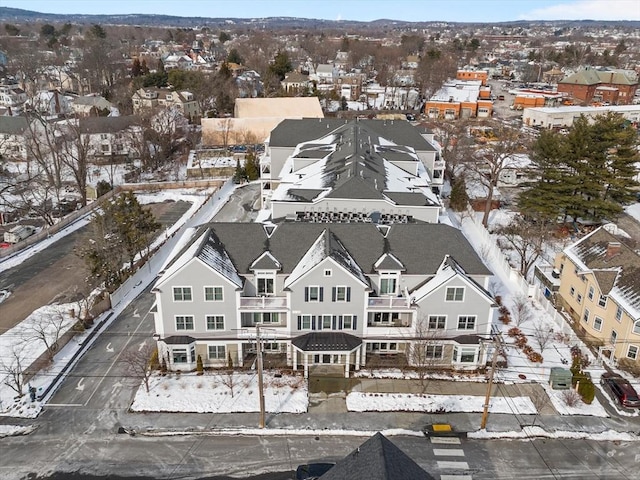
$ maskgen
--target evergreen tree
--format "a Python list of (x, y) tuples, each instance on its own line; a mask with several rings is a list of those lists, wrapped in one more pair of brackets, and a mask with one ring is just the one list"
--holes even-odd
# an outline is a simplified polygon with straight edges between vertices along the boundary
[(238, 159), (237, 158), (235, 171), (233, 179), (234, 183), (239, 184), (242, 182), (246, 175), (244, 170), (241, 166), (240, 160)]
[(636, 132), (620, 114), (610, 114), (597, 117), (592, 123), (583, 116), (576, 120), (570, 133), (566, 136), (552, 132), (543, 132), (533, 146), (533, 161), (540, 178), (520, 196), (519, 205), (523, 212), (537, 218), (554, 219), (559, 216), (566, 220), (570, 217), (574, 220), (581, 217), (598, 221), (615, 216), (622, 212), (623, 205), (634, 198), (634, 189), (638, 184), (634, 179), (636, 172), (635, 165), (640, 159)]
[(232, 48), (229, 52), (229, 53), (226, 60), (228, 63), (243, 64), (243, 60), (236, 48)]
[(269, 70), (281, 81), (285, 78), (285, 74), (293, 70), (292, 65), (288, 55), (285, 51), (278, 51), (275, 57), (273, 62), (269, 66)]
[(133, 77), (137, 77), (141, 75), (142, 75), (142, 69), (140, 60), (136, 57), (133, 61), (131, 71), (131, 76)]
[(452, 182), (452, 184), (449, 204), (451, 209), (458, 212), (465, 210), (468, 206), (469, 200), (466, 189), (464, 178), (460, 177), (456, 177)]
[(246, 154), (245, 161), (245, 165), (244, 172), (245, 170), (245, 175), (248, 181), (252, 181), (258, 179), (260, 175), (259, 172), (259, 164), (255, 153), (252, 151)]

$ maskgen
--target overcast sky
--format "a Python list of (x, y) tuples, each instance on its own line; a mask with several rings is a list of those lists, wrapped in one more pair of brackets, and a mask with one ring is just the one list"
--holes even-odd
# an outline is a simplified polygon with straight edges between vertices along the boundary
[(111, 0), (107, 1), (91, 0), (0, 0), (0, 6), (18, 8), (46, 13), (117, 14), (145, 13), (184, 16), (257, 18), (272, 16), (286, 16), (337, 20), (341, 19), (367, 21), (384, 18), (398, 20), (423, 21), (497, 22), (519, 20), (556, 20), (573, 19), (610, 20), (640, 20), (640, 0), (414, 0), (217, 0)]

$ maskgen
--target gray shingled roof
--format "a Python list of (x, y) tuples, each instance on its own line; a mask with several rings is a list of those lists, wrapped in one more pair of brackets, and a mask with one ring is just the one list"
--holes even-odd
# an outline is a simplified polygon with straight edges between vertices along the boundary
[(28, 127), (28, 122), (26, 118), (21, 116), (0, 116), (0, 133), (5, 134), (22, 134)]
[(340, 461), (319, 479), (322, 480), (434, 480), (434, 477), (429, 474), (392, 442), (385, 437), (381, 433), (377, 433)]
[(350, 120), (329, 118), (321, 119), (284, 119), (270, 134), (270, 146), (276, 147), (283, 146), (294, 147), (301, 143), (314, 140), (332, 132), (339, 127), (351, 124), (362, 125), (373, 131), (379, 136), (391, 140), (398, 145), (410, 146), (419, 151), (434, 151), (434, 147), (420, 134), (420, 130), (412, 126), (409, 122), (402, 120)]
[(302, 335), (292, 339), (292, 344), (303, 351), (351, 351), (362, 344), (362, 340), (355, 336), (341, 332), (335, 332), (313, 332)]
[(113, 133), (120, 132), (139, 122), (138, 118), (134, 116), (118, 116), (114, 117), (84, 117), (79, 119), (79, 129), (81, 133)]
[(375, 225), (364, 223), (352, 223), (348, 224), (328, 223), (284, 222), (279, 224), (269, 239), (260, 223), (210, 223), (211, 235), (216, 236), (224, 247), (235, 267), (240, 275), (251, 274), (250, 266), (262, 252), (269, 250), (282, 266), (281, 272), (287, 274), (291, 272), (325, 229), (332, 233), (365, 274), (375, 274), (374, 264), (385, 253), (392, 253), (407, 269), (407, 274), (434, 274), (447, 254), (452, 255), (468, 275), (491, 275), (462, 233), (453, 227), (442, 224), (393, 224), (385, 238)]

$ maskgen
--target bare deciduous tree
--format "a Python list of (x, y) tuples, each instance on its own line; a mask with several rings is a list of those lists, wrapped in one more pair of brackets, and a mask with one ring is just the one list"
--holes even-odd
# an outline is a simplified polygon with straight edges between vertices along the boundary
[(521, 294), (517, 295), (513, 298), (513, 305), (511, 311), (514, 320), (514, 324), (518, 327), (531, 319), (531, 312), (529, 306), (529, 301), (527, 297)]
[(541, 353), (543, 353), (545, 349), (553, 338), (554, 332), (552, 328), (550, 328), (546, 325), (539, 323), (534, 327), (533, 332), (533, 336), (538, 344), (540, 348)]
[(128, 377), (133, 380), (144, 384), (146, 392), (149, 393), (149, 381), (153, 374), (154, 370), (158, 368), (158, 358), (156, 345), (152, 343), (145, 343), (139, 349), (126, 351), (122, 356), (122, 360), (126, 367), (126, 373)]
[(217, 377), (221, 384), (227, 387), (230, 391), (231, 396), (234, 397), (234, 388), (238, 385), (238, 380), (234, 373), (233, 369), (228, 369), (223, 372), (217, 376)]
[(29, 333), (32, 339), (42, 342), (46, 349), (51, 362), (59, 347), (59, 340), (66, 330), (72, 320), (65, 316), (61, 309), (57, 309), (50, 315), (43, 315), (29, 325)]
[(438, 328), (437, 321), (435, 325), (430, 325), (430, 319), (423, 317), (419, 317), (414, 328), (414, 333), (412, 338), (408, 338), (406, 356), (409, 363), (413, 368), (417, 375), (419, 383), (423, 392), (426, 391), (427, 385), (428, 373), (437, 365), (442, 361), (444, 346), (441, 340), (442, 334), (442, 330)]
[(536, 222), (532, 222), (520, 217), (515, 217), (509, 224), (498, 227), (494, 232), (499, 235), (499, 239), (498, 244), (503, 248), (509, 248), (515, 252), (519, 260), (519, 270), (522, 276), (527, 278), (533, 266), (543, 253), (545, 245), (549, 238), (551, 233), (551, 228), (548, 223), (541, 220)]
[(20, 396), (24, 395), (23, 391), (25, 382), (24, 368), (24, 358), (23, 351), (24, 343), (15, 344), (6, 350), (0, 358), (0, 374), (4, 374), (4, 384), (16, 392)]

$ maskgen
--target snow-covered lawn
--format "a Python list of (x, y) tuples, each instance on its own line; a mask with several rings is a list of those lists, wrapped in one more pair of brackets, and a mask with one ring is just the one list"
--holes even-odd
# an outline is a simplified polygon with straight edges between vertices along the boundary
[[(484, 397), (480, 396), (460, 395), (440, 395), (418, 394), (386, 393), (372, 393), (352, 392), (347, 395), (347, 410), (359, 412), (374, 411), (401, 411), (438, 413), (461, 412), (483, 412)], [(527, 397), (493, 397), (490, 402), (489, 413), (522, 414), (536, 414), (537, 411), (532, 401)]]
[(596, 397), (594, 398), (591, 404), (586, 404), (580, 400), (573, 406), (569, 406), (564, 399), (564, 395), (567, 390), (552, 390), (548, 385), (543, 385), (552, 404), (556, 411), (561, 415), (585, 415), (603, 417), (607, 417), (609, 416)]
[[(259, 412), (259, 394), (257, 373), (207, 373), (200, 376), (194, 373), (162, 376), (157, 374), (151, 378), (149, 394), (143, 386), (139, 388), (131, 407), (133, 411), (191, 412), (198, 413), (220, 413)], [(299, 375), (294, 376), (284, 375), (277, 377), (265, 371), (264, 382), (265, 411), (275, 413), (302, 413), (308, 410), (308, 392), (306, 379)]]

